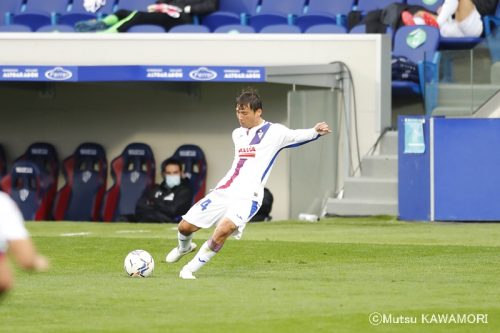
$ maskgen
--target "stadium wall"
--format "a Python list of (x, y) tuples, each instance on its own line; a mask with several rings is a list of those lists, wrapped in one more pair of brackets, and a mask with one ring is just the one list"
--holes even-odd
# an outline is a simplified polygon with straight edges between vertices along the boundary
[[(140, 141), (151, 144), (158, 162), (167, 157), (181, 144), (188, 143), (198, 144), (205, 150), (208, 160), (208, 187), (212, 186), (229, 168), (233, 154), (230, 132), (237, 124), (233, 113), (235, 96), (247, 83), (168, 83), (164, 82), (68, 83), (23, 83), (5, 82), (0, 84), (0, 98), (2, 102), (2, 120), (0, 124), (0, 138), (11, 158), (18, 156), (34, 141), (47, 141), (56, 145), (61, 159), (71, 154), (78, 144), (85, 141), (94, 141), (105, 145), (109, 161), (119, 154), (128, 142)], [(376, 139), (383, 128), (390, 125), (390, 41), (383, 35), (297, 35), (293, 36), (277, 35), (260, 36), (228, 35), (160, 35), (126, 34), (120, 35), (82, 34), (3, 34), (0, 38), (0, 65), (217, 65), (264, 66), (326, 64), (341, 60), (350, 68), (355, 84), (357, 99), (361, 153), (366, 152)], [(268, 186), (276, 197), (272, 215), (276, 219), (289, 218), (289, 152), (285, 152), (278, 161)], [(293, 88), (287, 85), (261, 83), (253, 84), (262, 92), (266, 120), (287, 123), (287, 92)]]

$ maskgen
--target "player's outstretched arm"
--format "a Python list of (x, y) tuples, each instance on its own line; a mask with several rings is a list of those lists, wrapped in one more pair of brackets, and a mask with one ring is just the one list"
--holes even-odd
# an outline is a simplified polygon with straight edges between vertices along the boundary
[(26, 270), (31, 270), (39, 272), (47, 271), (49, 267), (48, 259), (38, 253), (35, 248), (31, 239), (27, 238), (28, 239), (22, 239), (9, 241), (9, 251), (14, 257), (16, 261), (20, 267)]
[(329, 125), (325, 122), (320, 122), (315, 125), (314, 128), (318, 134), (323, 135), (327, 134), (332, 132), (332, 131), (329, 127)]

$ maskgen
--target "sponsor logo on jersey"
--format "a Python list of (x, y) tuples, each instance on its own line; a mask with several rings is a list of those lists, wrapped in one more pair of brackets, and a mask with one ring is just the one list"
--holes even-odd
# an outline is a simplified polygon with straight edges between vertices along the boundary
[(241, 148), (239, 149), (238, 154), (240, 158), (244, 158), (255, 157), (256, 153), (256, 148), (252, 146), (248, 147)]

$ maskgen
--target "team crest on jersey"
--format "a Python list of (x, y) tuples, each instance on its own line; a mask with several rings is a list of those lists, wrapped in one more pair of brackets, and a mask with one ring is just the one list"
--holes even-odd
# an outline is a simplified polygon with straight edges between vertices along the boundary
[(262, 137), (264, 133), (265, 132), (261, 129), (259, 129), (257, 133), (257, 134), (260, 140), (261, 138), (262, 140)]
[(240, 158), (244, 158), (255, 157), (256, 153), (256, 148), (252, 146), (248, 147), (240, 148), (238, 152)]

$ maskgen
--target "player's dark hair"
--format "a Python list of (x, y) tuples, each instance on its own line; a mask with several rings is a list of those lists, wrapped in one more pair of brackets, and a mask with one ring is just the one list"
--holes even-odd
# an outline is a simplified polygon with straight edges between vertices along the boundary
[(249, 106), (251, 110), (255, 111), (259, 109), (262, 109), (262, 102), (257, 90), (256, 90), (252, 88), (245, 88), (241, 93), (236, 99), (236, 108), (238, 109), (247, 106)]
[(162, 174), (164, 172), (167, 165), (177, 165), (182, 173), (182, 165), (181, 161), (175, 158), (168, 158), (162, 162), (161, 166), (161, 170)]

